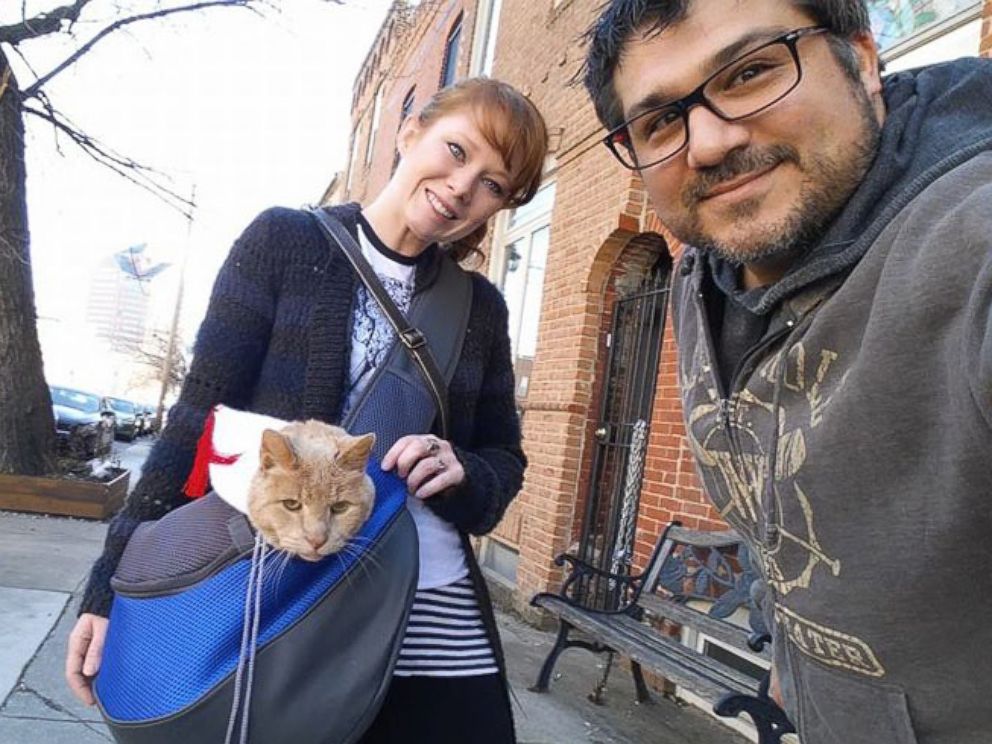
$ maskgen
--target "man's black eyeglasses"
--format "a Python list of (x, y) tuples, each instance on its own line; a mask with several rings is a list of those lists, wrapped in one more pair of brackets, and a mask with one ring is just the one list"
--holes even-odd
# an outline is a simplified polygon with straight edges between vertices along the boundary
[(765, 43), (719, 69), (691, 93), (681, 99), (642, 112), (609, 132), (603, 141), (620, 162), (629, 169), (639, 170), (656, 165), (675, 156), (687, 145), (689, 137), (688, 118), (692, 108), (700, 104), (725, 121), (735, 121), (758, 113), (777, 103), (797, 87), (802, 78), (802, 69), (796, 45), (801, 38), (826, 32), (827, 28), (818, 26), (796, 29)]

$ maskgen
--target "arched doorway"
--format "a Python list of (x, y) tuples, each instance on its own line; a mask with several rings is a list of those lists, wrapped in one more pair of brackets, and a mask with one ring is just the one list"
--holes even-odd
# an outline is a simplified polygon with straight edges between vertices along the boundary
[[(590, 441), (591, 463), (581, 502), (584, 506), (578, 542), (578, 557), (597, 568), (613, 574), (628, 574), (633, 556), (635, 528), (668, 306), (672, 264), (664, 238), (652, 232), (635, 236), (625, 247), (604, 287), (604, 321), (609, 324), (601, 354), (606, 353), (598, 372), (599, 406)], [(619, 599), (614, 582), (591, 578), (583, 590), (584, 601), (611, 610)]]

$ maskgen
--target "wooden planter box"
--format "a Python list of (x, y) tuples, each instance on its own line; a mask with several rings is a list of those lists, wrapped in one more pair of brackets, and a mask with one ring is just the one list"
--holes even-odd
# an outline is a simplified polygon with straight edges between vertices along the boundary
[(51, 478), (0, 474), (0, 509), (100, 519), (108, 518), (120, 508), (127, 493), (130, 472), (126, 470), (113, 479), (105, 483)]

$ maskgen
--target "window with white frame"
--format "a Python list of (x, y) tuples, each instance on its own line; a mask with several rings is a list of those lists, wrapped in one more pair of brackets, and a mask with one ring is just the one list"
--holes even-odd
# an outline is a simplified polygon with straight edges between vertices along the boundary
[[(407, 118), (412, 114), (415, 101), (415, 86), (410, 88), (402, 103), (397, 131), (398, 134)], [(391, 173), (395, 173), (400, 160), (400, 155), (398, 145), (395, 149)]]
[(361, 128), (361, 120), (356, 125), (353, 135), (351, 154), (349, 161), (348, 175), (347, 179), (346, 188), (350, 196), (350, 191), (352, 187), (354, 173), (358, 165), (357, 160), (359, 152)]
[(377, 132), (381, 113), (381, 107), (383, 91), (383, 87), (381, 84), (377, 89), (374, 102), (371, 126), (365, 157), (365, 166), (369, 167), (372, 161)]
[(499, 25), (502, 0), (480, 0), (477, 6), (477, 19), (469, 74), (473, 76), (491, 76), (494, 64), (496, 41)]
[[(982, 0), (867, 0), (872, 31), (883, 57), (914, 47), (975, 17), (981, 17)], [(962, 54), (977, 54), (976, 50), (963, 50)]]
[(509, 326), (518, 400), (526, 398), (531, 370), (536, 351), (546, 265), (550, 238), (550, 225), (556, 187), (553, 182), (542, 187), (528, 204), (518, 207), (509, 213), (494, 244), (496, 248), (491, 265), (492, 278), (501, 287), (509, 312)]

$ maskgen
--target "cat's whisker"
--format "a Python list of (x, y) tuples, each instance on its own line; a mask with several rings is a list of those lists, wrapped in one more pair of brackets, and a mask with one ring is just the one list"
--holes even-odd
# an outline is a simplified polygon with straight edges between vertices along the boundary
[(370, 552), (361, 550), (361, 546), (349, 543), (343, 548), (342, 552), (347, 551), (348, 554), (354, 556), (356, 568), (363, 570), (368, 578), (373, 578), (373, 575), (368, 564), (378, 571), (382, 571), (383, 567), (379, 559), (373, 556)]
[(278, 592), (282, 579), (292, 557), (291, 553), (284, 549), (280, 549), (275, 570), (275, 585), (274, 590)]

